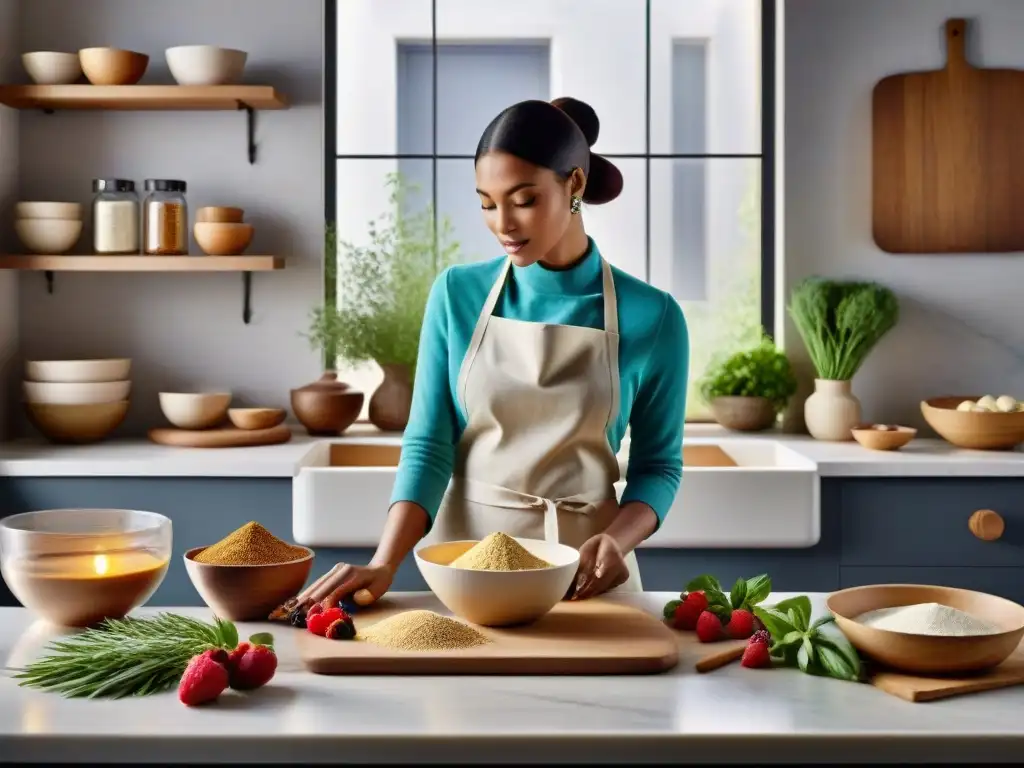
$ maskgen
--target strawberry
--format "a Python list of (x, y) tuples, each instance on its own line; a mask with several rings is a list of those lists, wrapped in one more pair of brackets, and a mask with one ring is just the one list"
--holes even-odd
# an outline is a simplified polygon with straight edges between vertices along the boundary
[(320, 611), (312, 616), (307, 616), (307, 629), (312, 633), (324, 637), (330, 625), (344, 616), (342, 609), (336, 607)]
[(712, 612), (705, 610), (699, 616), (696, 626), (696, 633), (700, 642), (713, 642), (721, 639), (723, 631), (722, 623), (718, 617)]
[(243, 642), (230, 654), (229, 675), (229, 684), (231, 688), (238, 690), (251, 690), (260, 687), (268, 682), (273, 677), (277, 667), (277, 658), (273, 649), (266, 645)]
[(764, 668), (771, 666), (771, 661), (768, 644), (764, 642), (749, 642), (741, 658), (741, 665), (750, 668)]
[(671, 619), (671, 624), (675, 629), (684, 630), (695, 630), (698, 619), (702, 611), (699, 607), (688, 601), (683, 601), (676, 606)]
[(684, 601), (687, 604), (693, 606), (696, 610), (698, 615), (702, 612), (708, 609), (708, 601), (704, 591), (696, 591), (687, 594)]
[(193, 657), (189, 662), (179, 684), (178, 692), (179, 700), (187, 706), (195, 706), (214, 701), (227, 688), (229, 676), (227, 668), (217, 660), (228, 657), (225, 651), (218, 649), (206, 651)]
[(750, 638), (754, 631), (754, 616), (750, 611), (743, 609), (732, 610), (730, 619), (726, 629), (727, 634), (732, 638), (739, 639)]

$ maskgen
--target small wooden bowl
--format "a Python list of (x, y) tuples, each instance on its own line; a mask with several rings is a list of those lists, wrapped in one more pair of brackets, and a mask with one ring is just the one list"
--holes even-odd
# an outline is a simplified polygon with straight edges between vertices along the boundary
[(290, 392), (292, 410), (296, 417), (306, 428), (309, 435), (316, 436), (338, 436), (350, 427), (357, 419), (362, 409), (365, 397), (363, 392), (356, 390), (326, 392), (300, 389), (295, 389)]
[(206, 255), (239, 255), (248, 247), (252, 240), (254, 232), (253, 224), (240, 223), (198, 222), (193, 227), (196, 242)]
[(199, 223), (242, 223), (244, 218), (244, 210), (238, 207), (222, 206), (208, 206), (197, 209), (195, 222)]
[(138, 83), (145, 73), (149, 62), (149, 56), (143, 53), (106, 47), (79, 49), (79, 58), (83, 72), (92, 85), (133, 85)]
[(978, 401), (978, 396), (936, 397), (922, 402), (921, 407), (925, 420), (940, 436), (950, 443), (963, 448), (981, 450), (1009, 450), (1024, 442), (1024, 411), (1007, 413), (983, 411), (957, 411), (957, 406), (965, 400)]
[(278, 408), (234, 408), (228, 410), (228, 418), (235, 427), (246, 430), (256, 430), (272, 428), (283, 422), (286, 416), (286, 410)]
[(265, 621), (272, 610), (301, 591), (309, 576), (315, 555), (311, 549), (300, 547), (307, 552), (306, 557), (285, 563), (266, 565), (214, 565), (197, 562), (193, 558), (207, 547), (195, 547), (186, 551), (183, 558), (190, 580), (205, 603), (217, 616), (233, 621)]
[[(944, 674), (980, 671), (994, 667), (1006, 660), (1020, 644), (1024, 633), (1024, 606), (990, 594), (951, 587), (907, 584), (882, 584), (848, 588), (831, 594), (826, 601), (827, 608), (834, 615), (837, 626), (861, 654), (890, 668), (916, 674)], [(1004, 630), (996, 634), (952, 637), (919, 635), (890, 631), (867, 626), (856, 621), (856, 617), (869, 611), (920, 603), (938, 603), (969, 613)]]
[(855, 440), (865, 448), (883, 451), (897, 450), (911, 441), (916, 435), (917, 430), (911, 427), (897, 426), (889, 430), (874, 429), (875, 425), (867, 424), (856, 427), (851, 431)]

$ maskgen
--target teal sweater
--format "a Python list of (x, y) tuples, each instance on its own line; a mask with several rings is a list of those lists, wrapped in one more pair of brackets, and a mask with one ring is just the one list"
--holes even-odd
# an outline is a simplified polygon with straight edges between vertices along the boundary
[[(630, 451), (621, 504), (639, 500), (654, 509), (660, 526), (679, 488), (682, 472), (681, 443), (686, 401), (689, 356), (688, 331), (682, 310), (672, 296), (612, 267), (618, 304), (621, 404), (619, 417), (608, 429), (609, 445), (617, 453), (628, 425), (630, 429)], [(468, 422), (456, 395), (460, 369), (485, 300), (507, 257), (451, 267), (438, 277), (430, 293), (423, 322), (410, 418), (404, 436), (392, 502), (409, 501), (424, 507), (433, 522), (453, 471), (457, 443)], [(572, 269), (555, 271), (538, 264), (523, 268), (512, 266), (494, 313), (505, 318), (603, 329), (602, 277), (599, 252), (592, 240), (588, 255)]]

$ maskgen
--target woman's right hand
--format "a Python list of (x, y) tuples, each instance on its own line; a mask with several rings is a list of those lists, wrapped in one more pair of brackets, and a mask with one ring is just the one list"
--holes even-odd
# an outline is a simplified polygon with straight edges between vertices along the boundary
[(342, 563), (338, 563), (331, 569), (317, 588), (310, 596), (311, 601), (319, 602), (330, 596), (332, 604), (337, 604), (341, 599), (350, 596), (357, 605), (364, 606), (371, 604), (385, 594), (391, 585), (394, 577), (394, 570), (391, 566), (371, 564), (364, 566)]

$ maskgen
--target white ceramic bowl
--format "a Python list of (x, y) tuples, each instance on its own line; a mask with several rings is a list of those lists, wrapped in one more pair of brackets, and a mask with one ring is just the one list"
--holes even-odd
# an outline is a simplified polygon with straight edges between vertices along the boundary
[(48, 85), (71, 84), (76, 82), (82, 75), (82, 69), (78, 53), (39, 51), (23, 53), (21, 58), (24, 69), (35, 83)]
[(80, 360), (52, 360), (26, 361), (25, 379), (29, 381), (38, 382), (57, 382), (86, 383), (122, 381), (128, 379), (131, 366), (131, 359), (84, 359)]
[(83, 220), (83, 207), (80, 203), (66, 202), (36, 201), (23, 201), (17, 203), (15, 207), (15, 219), (47, 219), (70, 220)]
[(191, 45), (168, 48), (165, 52), (166, 60), (171, 73), (177, 83), (181, 85), (212, 85), (235, 84), (240, 80), (247, 58), (247, 52), (210, 45)]
[(45, 382), (23, 381), (23, 389), (26, 402), (33, 403), (79, 405), (117, 402), (128, 399), (131, 386), (131, 380), (103, 382)]
[(424, 547), (415, 552), (415, 562), (429, 588), (452, 613), (470, 622), (483, 626), (506, 626), (529, 623), (545, 616), (565, 595), (578, 569), (579, 553), (575, 548), (562, 544), (530, 539), (516, 538), (519, 543), (533, 554), (551, 564), (550, 568), (516, 571), (477, 571), (453, 567), (448, 564), (478, 542), (472, 541), (445, 542)]
[(19, 219), (14, 222), (16, 232), (23, 245), (29, 250), (37, 254), (58, 255), (63, 254), (73, 249), (81, 235), (83, 224), (82, 220), (58, 219)]
[(160, 392), (159, 397), (160, 407), (166, 418), (175, 426), (182, 429), (200, 430), (216, 426), (224, 421), (231, 401), (231, 394), (223, 392), (207, 393), (182, 393)]

